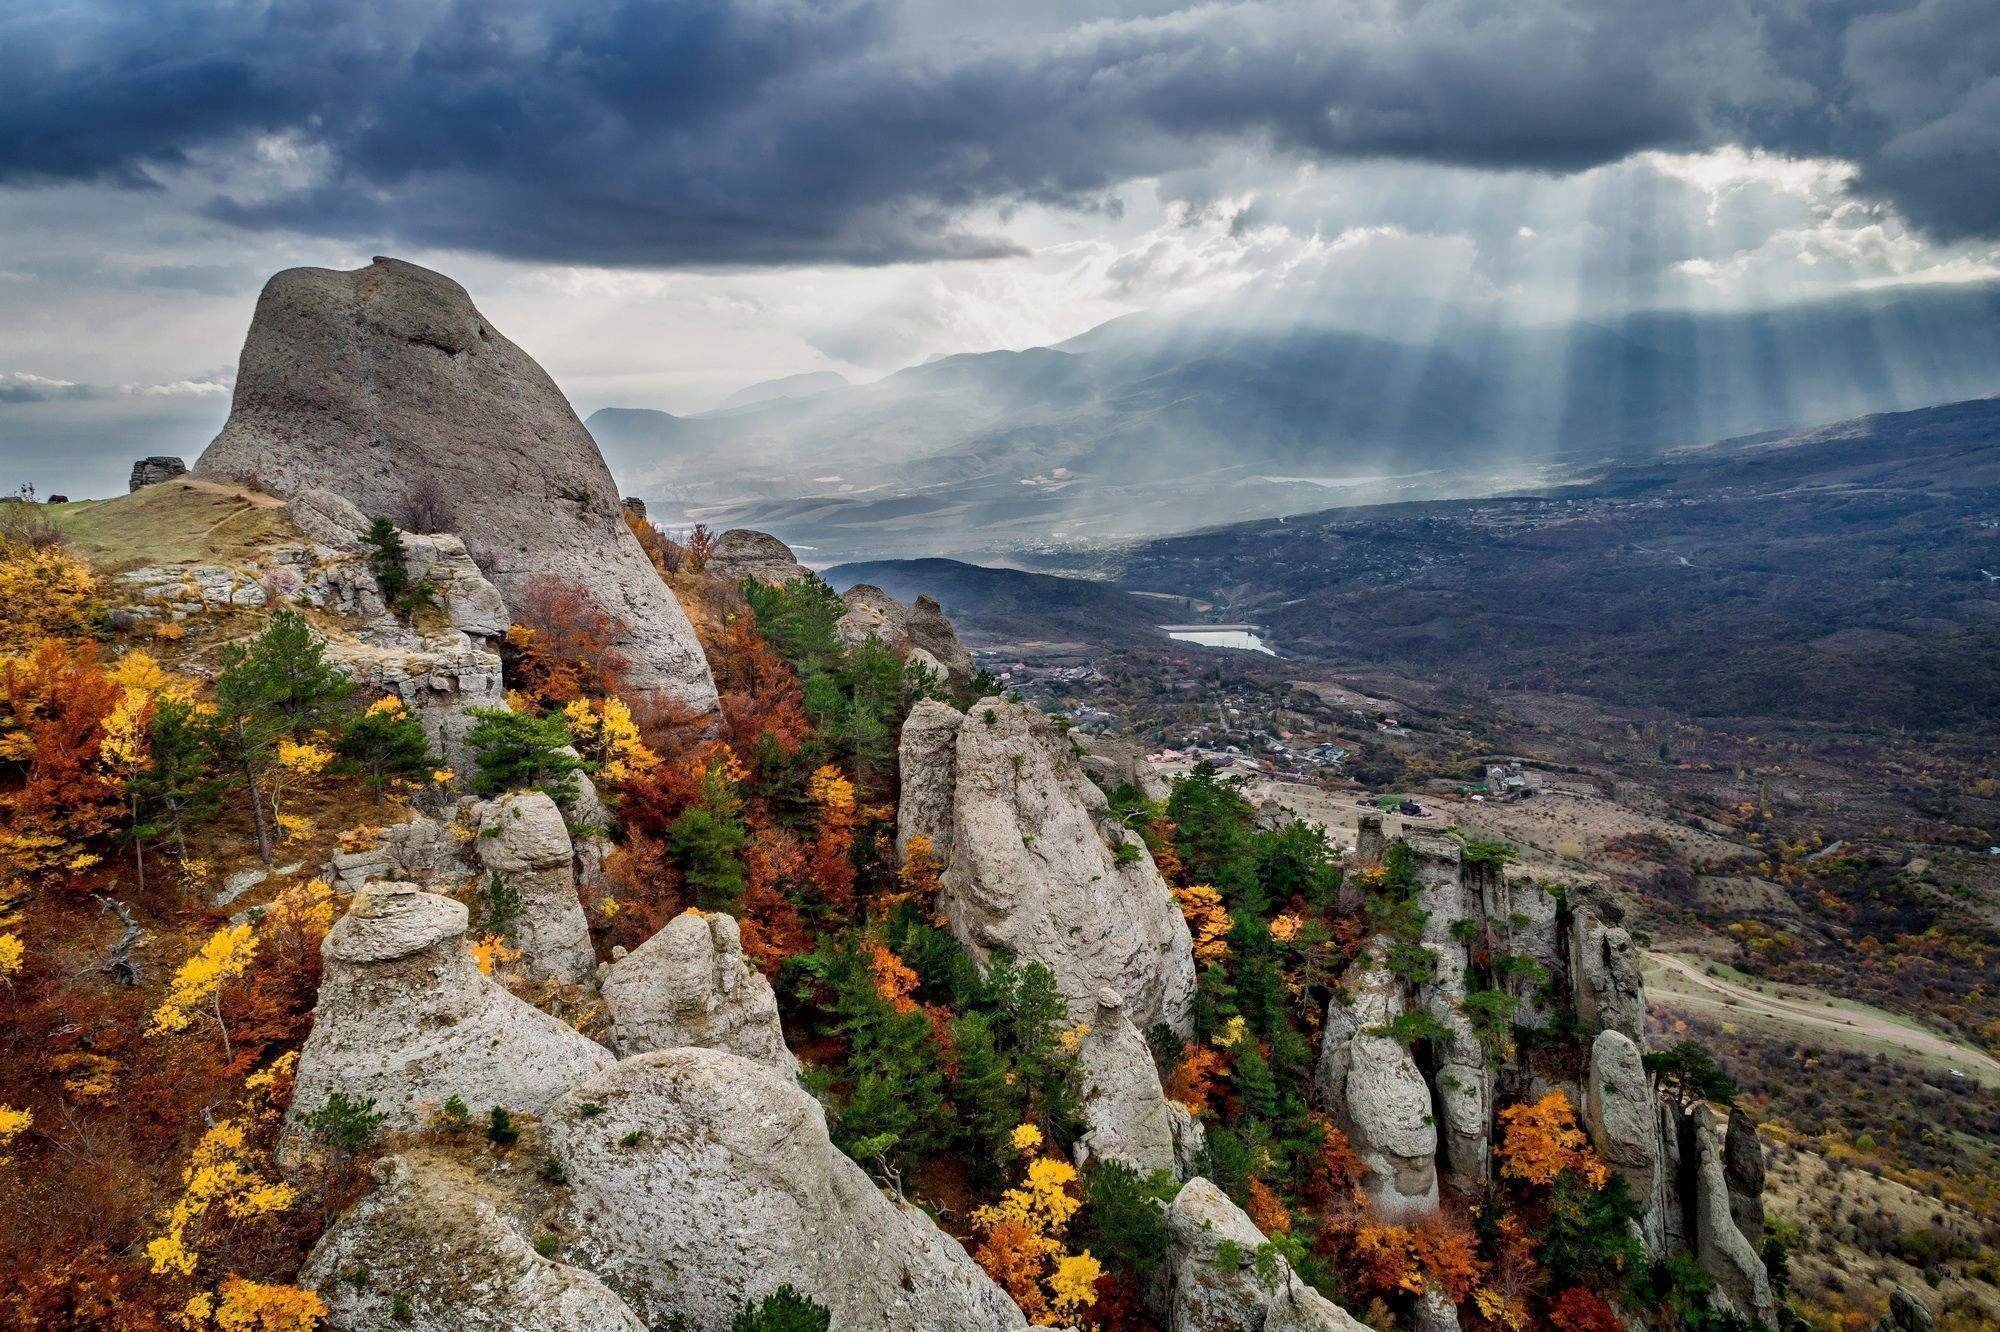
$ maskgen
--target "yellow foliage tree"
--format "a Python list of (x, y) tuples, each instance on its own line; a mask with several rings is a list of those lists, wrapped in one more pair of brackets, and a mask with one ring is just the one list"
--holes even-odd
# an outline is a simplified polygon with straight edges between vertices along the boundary
[(628, 705), (622, 699), (612, 696), (593, 700), (577, 698), (564, 705), (563, 715), (578, 750), (585, 758), (598, 764), (597, 780), (612, 785), (628, 780), (658, 765), (661, 760), (644, 742)]
[(221, 992), (227, 982), (243, 975), (257, 953), (251, 925), (246, 923), (218, 930), (177, 970), (161, 1003), (154, 1011), (148, 1035), (161, 1035), (186, 1030), (194, 1012), (205, 1007), (211, 1010), (221, 1034), (226, 1058), (234, 1057), (221, 1010)]
[(0, 981), (11, 985), (13, 976), (19, 972), (23, 964), (24, 956), (24, 947), (18, 936), (10, 933), (0, 933)]
[(183, 1193), (167, 1214), (165, 1231), (148, 1243), (145, 1250), (155, 1274), (193, 1275), (201, 1255), (191, 1244), (194, 1233), (206, 1218), (218, 1213), (237, 1220), (274, 1214), (290, 1207), (296, 1196), (289, 1185), (266, 1178), (251, 1166), (244, 1125), (237, 1119), (220, 1120), (199, 1140), (183, 1173)]
[(86, 635), (91, 630), (98, 593), (97, 579), (87, 563), (57, 546), (41, 546), (0, 538), (0, 605), (8, 608), (0, 620), (0, 651), (15, 652), (44, 639), (72, 639)]
[[(1078, 1311), (1096, 1302), (1095, 1284), (1103, 1269), (1089, 1252), (1067, 1253), (1063, 1236), (1082, 1204), (1074, 1191), (1078, 1172), (1066, 1162), (1045, 1156), (1029, 1160), (1021, 1184), (1006, 1191), (996, 1203), (976, 1209), (971, 1220), (983, 1239), (973, 1256), (1037, 1326), (1073, 1321)], [(1024, 1124), (1015, 1130), (1013, 1141), (1017, 1150), (1030, 1151), (1040, 1132)]]
[(12, 1156), (5, 1153), (12, 1141), (32, 1126), (34, 1118), (31, 1111), (0, 1104), (0, 1166), (11, 1164)]
[(230, 1274), (218, 1289), (219, 1300), (214, 1313), (215, 1325), (224, 1332), (312, 1332), (329, 1311), (323, 1301), (312, 1291), (289, 1285), (259, 1283)]
[(1603, 1187), (1608, 1179), (1608, 1170), (1591, 1149), (1586, 1135), (1578, 1126), (1573, 1106), (1561, 1090), (1552, 1090), (1535, 1102), (1509, 1106), (1500, 1112), (1503, 1136), (1498, 1154), (1503, 1176), (1542, 1186), (1551, 1185), (1564, 1170), (1572, 1170), (1594, 1189)]
[(1218, 890), (1205, 883), (1171, 890), (1192, 934), (1194, 957), (1198, 963), (1206, 965), (1220, 961), (1228, 956), (1230, 951), (1226, 938), (1232, 923)]

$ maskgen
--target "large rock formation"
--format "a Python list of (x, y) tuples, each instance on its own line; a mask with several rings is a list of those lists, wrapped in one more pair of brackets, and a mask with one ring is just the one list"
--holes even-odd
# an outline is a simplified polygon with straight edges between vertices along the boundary
[(299, 267), (276, 274), (265, 286), (241, 357), (230, 419), (195, 467), (196, 475), (236, 480), (287, 498), (309, 488), (327, 488), (367, 513), (413, 529), (456, 532), (513, 607), (540, 577), (574, 580), (627, 627), (616, 646), (630, 660), (630, 683), (704, 713), (715, 708), (715, 688), (687, 618), (624, 524), (609, 470), (556, 385), (529, 356), (496, 332), (457, 282), (398, 260), (379, 259), (353, 272)]
[(1741, 1314), (1770, 1323), (1774, 1320), (1775, 1306), (1766, 1271), (1756, 1246), (1739, 1230), (1733, 1216), (1719, 1136), (1712, 1111), (1703, 1103), (1689, 1113), (1682, 1140), (1682, 1152), (1692, 1152), (1693, 1199), (1691, 1212), (1693, 1223), (1692, 1248), (1702, 1268), (1715, 1280), (1718, 1288)]
[(1570, 932), (1570, 979), (1576, 1018), (1588, 1030), (1612, 1028), (1639, 1042), (1643, 1040), (1645, 1000), (1630, 936), (1621, 928), (1604, 923), (1593, 909), (1584, 906), (1574, 911)]
[(293, 1125), (339, 1091), (353, 1100), (372, 1099), (390, 1131), (420, 1129), (447, 1099), (457, 1096), (478, 1113), (497, 1105), (513, 1111), (538, 1112), (578, 1081), (613, 1062), (610, 1053), (557, 1019), (517, 999), (478, 970), (465, 946), (468, 912), (461, 903), (398, 883), (375, 883), (362, 890), (322, 943), (324, 971), (311, 1030), (299, 1060), (291, 1110)]
[(1766, 1164), (1756, 1125), (1742, 1105), (1731, 1107), (1724, 1138), (1723, 1158), (1732, 1216), (1740, 1232), (1754, 1244), (1760, 1243), (1766, 1226), (1762, 1196), (1766, 1173)]
[(139, 459), (134, 462), (129, 477), (128, 492), (132, 492), (185, 475), (188, 469), (180, 456), (156, 455)]
[(489, 892), (504, 894), (514, 910), (507, 926), (511, 944), (520, 950), (527, 974), (577, 984), (591, 980), (596, 964), (587, 921), (575, 888), (572, 842), (560, 809), (546, 792), (537, 790), (507, 794), (479, 807), (477, 849), (480, 860), (490, 874)]
[(571, 1258), (596, 1272), (654, 1327), (683, 1326), (697, 1332), (725, 1332), (738, 1308), (788, 1284), (830, 1309), (834, 1327), (862, 1332), (994, 1332), (1026, 1326), (1018, 1307), (971, 1261), (961, 1246), (914, 1206), (896, 1204), (830, 1142), (820, 1103), (776, 1070), (726, 1052), (683, 1047), (634, 1057), (580, 1084), (546, 1119), (550, 1149), (569, 1179), (566, 1215), (576, 1223)]
[(1433, 978), (1418, 988), (1421, 1009), (1449, 1035), (1433, 1043), (1437, 1064), (1430, 1078), (1439, 1112), (1442, 1161), (1459, 1190), (1469, 1196), (1477, 1193), (1487, 1174), (1488, 1138), (1493, 1096), (1486, 1051), (1463, 1006), (1468, 994), (1468, 949), (1463, 926), (1480, 922), (1481, 900), (1456, 838), (1427, 836), (1410, 842), (1417, 855), (1418, 902), (1425, 915), (1421, 942), (1435, 958)]
[(375, 1188), (322, 1235), (300, 1275), (301, 1283), (318, 1291), (328, 1306), (328, 1327), (334, 1332), (412, 1329), (423, 1332), (644, 1332), (644, 1325), (620, 1299), (591, 1273), (541, 1256), (504, 1214), (478, 1177), (430, 1156), (387, 1157), (375, 1166)]
[(1159, 1021), (1186, 1032), (1195, 979), (1189, 929), (1139, 836), (1104, 819), (1105, 796), (1086, 776), (1069, 745), (1046, 716), (1021, 705), (991, 697), (959, 718), (951, 760), (942, 758), (949, 709), (924, 709), (917, 741), (905, 741), (904, 798), (918, 805), (904, 833), (939, 823), (940, 781), (950, 774), (950, 813), (940, 904), (958, 937), (982, 960), (995, 947), (1050, 969), (1077, 1020), (1089, 1020), (1103, 988), (1120, 995), (1129, 1019), (1143, 1029)]
[(1267, 1241), (1249, 1217), (1209, 1180), (1197, 1177), (1184, 1185), (1168, 1210), (1169, 1276), (1167, 1329), (1171, 1332), (1363, 1332), (1364, 1325), (1301, 1281), (1284, 1258), (1260, 1253)]
[(922, 594), (909, 606), (873, 584), (855, 584), (842, 596), (847, 612), (836, 624), (836, 633), (844, 644), (857, 645), (873, 636), (957, 684), (969, 683), (975, 672), (974, 663), (936, 599)]
[(780, 586), (811, 575), (785, 543), (770, 534), (747, 529), (730, 529), (717, 538), (704, 570), (709, 574), (731, 584), (739, 583), (745, 578)]
[(667, 1049), (693, 1046), (727, 1051), (791, 1074), (798, 1072), (798, 1063), (785, 1044), (775, 995), (769, 983), (744, 958), (738, 924), (731, 916), (688, 910), (607, 969), (600, 991), (612, 1019), (612, 1043), (621, 1057)]
[(1150, 1049), (1144, 1037), (1125, 1014), (1121, 996), (1108, 989), (1098, 995), (1098, 1005), (1077, 1052), (1087, 1133), (1080, 1144), (1082, 1158), (1099, 1157), (1121, 1161), (1146, 1174), (1157, 1171), (1184, 1176), (1191, 1168), (1203, 1137), (1199, 1123), (1184, 1107), (1166, 1098)]
[(1382, 937), (1372, 942), (1344, 1006), (1337, 996), (1328, 1006), (1315, 1089), (1321, 1104), (1335, 1117), (1371, 1174), (1365, 1184), (1380, 1214), (1395, 1221), (1435, 1211), (1439, 1198), (1436, 1164), (1438, 1136), (1430, 1088), (1409, 1049), (1385, 1031), (1404, 1010), (1401, 984), (1382, 961), (1389, 942)]
[(950, 857), (957, 774), (958, 730), (964, 715), (945, 704), (928, 700), (917, 703), (911, 710), (903, 727), (899, 752), (901, 792), (898, 808), (897, 845), (899, 857), (907, 853), (913, 836), (928, 839), (941, 867)]
[(1631, 1198), (1647, 1209), (1641, 1225), (1650, 1252), (1659, 1255), (1664, 1247), (1664, 1229), (1658, 1209), (1663, 1182), (1658, 1108), (1650, 1080), (1644, 1069), (1640, 1048), (1620, 1031), (1605, 1029), (1592, 1042), (1584, 1089), (1583, 1119), (1597, 1154), (1625, 1178)]

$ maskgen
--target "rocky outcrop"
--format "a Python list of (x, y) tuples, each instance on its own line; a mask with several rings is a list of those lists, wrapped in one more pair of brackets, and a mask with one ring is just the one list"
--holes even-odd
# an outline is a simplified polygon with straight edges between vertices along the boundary
[(855, 584), (842, 597), (848, 611), (836, 624), (836, 633), (843, 643), (856, 646), (872, 637), (906, 654), (960, 686), (972, 680), (976, 669), (969, 652), (963, 646), (936, 599), (922, 594), (909, 607), (874, 584)]
[(1079, 1146), (1080, 1161), (1094, 1157), (1123, 1161), (1145, 1175), (1158, 1170), (1185, 1177), (1202, 1143), (1199, 1122), (1184, 1108), (1166, 1097), (1150, 1050), (1143, 1035), (1125, 1014), (1122, 998), (1113, 990), (1102, 991), (1077, 1054), (1086, 1132)]
[(1439, 1200), (1436, 1160), (1438, 1140), (1430, 1088), (1410, 1051), (1385, 1031), (1404, 1010), (1401, 985), (1383, 962), (1389, 942), (1380, 937), (1371, 944), (1345, 1006), (1337, 995), (1328, 1008), (1316, 1081), (1317, 1097), (1345, 1132), (1371, 1174), (1365, 1184), (1380, 1214), (1395, 1221), (1435, 1211)]
[(1892, 1292), (1886, 1317), (1876, 1325), (1876, 1332), (1934, 1332), (1937, 1323), (1922, 1300), (1907, 1289), (1898, 1288)]
[(536, 1114), (576, 1082), (613, 1063), (611, 1054), (561, 1021), (517, 999), (477, 969), (465, 946), (468, 912), (463, 904), (401, 883), (374, 883), (359, 894), (322, 943), (324, 971), (311, 1030), (300, 1056), (291, 1110), (293, 1125), (339, 1091), (354, 1100), (373, 1099), (388, 1131), (421, 1129), (435, 1109), (455, 1095), (480, 1114), (493, 1105)]
[(1584, 1089), (1584, 1122), (1598, 1156), (1625, 1177), (1630, 1197), (1648, 1210), (1641, 1224), (1650, 1252), (1657, 1255), (1663, 1251), (1664, 1235), (1656, 1207), (1663, 1179), (1658, 1111), (1651, 1082), (1643, 1066), (1640, 1048), (1622, 1032), (1606, 1029), (1593, 1040)]
[(561, 811), (547, 793), (539, 790), (506, 794), (481, 806), (478, 811), (476, 846), (479, 859), (491, 876), (488, 893), (508, 900), (512, 909), (506, 930), (511, 945), (521, 951), (523, 967), (530, 976), (580, 985), (593, 977), (596, 964), (587, 921), (575, 888), (572, 842)]
[(858, 645), (871, 636), (893, 647), (905, 647), (908, 641), (903, 625), (909, 610), (900, 601), (875, 585), (860, 583), (849, 588), (841, 596), (847, 611), (836, 624), (836, 633), (842, 642), (851, 646)]
[(949, 677), (955, 681), (969, 681), (976, 670), (968, 649), (964, 648), (938, 602), (929, 595), (918, 595), (903, 622), (904, 633), (912, 649), (922, 651), (941, 664)]
[(375, 1188), (322, 1235), (301, 1273), (300, 1282), (318, 1291), (328, 1306), (327, 1325), (334, 1332), (404, 1329), (432, 1332), (642, 1332), (645, 1324), (593, 1274), (541, 1256), (502, 1212), (476, 1177), (429, 1156), (392, 1156), (374, 1166)]
[(1362, 1332), (1363, 1324), (1300, 1280), (1283, 1257), (1259, 1253), (1267, 1240), (1247, 1215), (1207, 1178), (1196, 1178), (1184, 1185), (1167, 1211), (1169, 1273), (1167, 1329), (1171, 1332)]
[(160, 455), (142, 458), (135, 461), (130, 471), (128, 493), (185, 475), (188, 469), (181, 457)]
[(1573, 914), (1570, 932), (1569, 974), (1576, 1019), (1587, 1030), (1616, 1029), (1636, 1042), (1643, 1041), (1645, 1002), (1635, 952), (1628, 934), (1621, 928), (1604, 923), (1591, 907), (1579, 907)]
[(1766, 1173), (1765, 1157), (1756, 1127), (1742, 1105), (1731, 1107), (1724, 1138), (1723, 1159), (1731, 1212), (1739, 1231), (1754, 1244), (1760, 1243), (1764, 1233), (1765, 1219), (1762, 1196)]
[(233, 479), (284, 497), (320, 487), (405, 528), (456, 533), (512, 606), (538, 578), (573, 580), (626, 627), (615, 646), (628, 658), (631, 685), (706, 714), (716, 706), (714, 686), (688, 620), (625, 526), (609, 470), (559, 390), (535, 362), (497, 332), (456, 282), (414, 265), (382, 258), (357, 271), (296, 268), (271, 277), (262, 293), (240, 362), (230, 419), (194, 467), (198, 476)]
[(1462, 934), (1464, 924), (1478, 922), (1482, 902), (1472, 887), (1479, 877), (1463, 859), (1459, 841), (1448, 837), (1423, 837), (1410, 840), (1417, 859), (1418, 903), (1425, 915), (1421, 942), (1435, 961), (1433, 978), (1417, 988), (1420, 1008), (1447, 1034), (1431, 1043), (1437, 1063), (1429, 1078), (1438, 1110), (1442, 1164), (1461, 1191), (1469, 1196), (1477, 1193), (1487, 1174), (1489, 1126), (1492, 1118), (1492, 1088), (1485, 1048), (1467, 1015), (1469, 944)]
[(439, 885), (457, 889), (476, 873), (463, 857), (471, 848), (462, 844), (458, 829), (452, 824), (420, 813), (403, 822), (380, 829), (367, 847), (334, 852), (323, 876), (342, 894), (352, 894), (371, 881), (384, 880), (414, 883), (427, 888)]
[(830, 1309), (834, 1327), (869, 1332), (994, 1332), (1025, 1327), (1025, 1319), (1005, 1294), (919, 1208), (895, 1203), (830, 1142), (820, 1104), (777, 1070), (723, 1051), (683, 1048), (635, 1056), (581, 1084), (546, 1116), (548, 1148), (569, 1179), (564, 1216), (575, 1223), (570, 1258), (598, 1273), (650, 1326), (724, 1332), (738, 1309), (787, 1284)]
[(731, 916), (688, 910), (606, 970), (600, 991), (612, 1019), (612, 1044), (621, 1057), (686, 1046), (728, 1051), (794, 1076), (799, 1063), (786, 1046), (773, 987), (744, 958), (738, 924)]
[(1436, 1284), (1428, 1285), (1418, 1299), (1412, 1322), (1413, 1332), (1461, 1332), (1456, 1309), (1447, 1293)]
[(749, 529), (730, 529), (718, 538), (708, 558), (705, 572), (730, 584), (740, 583), (745, 578), (780, 586), (812, 575), (797, 559), (791, 548), (774, 536)]
[(907, 853), (911, 838), (918, 836), (928, 838), (940, 866), (948, 861), (951, 849), (953, 810), (957, 781), (958, 730), (965, 717), (948, 705), (927, 699), (913, 706), (903, 726), (899, 754), (901, 794), (898, 806), (897, 846), (899, 857)]
[[(1104, 819), (1105, 797), (1083, 772), (1065, 738), (1042, 713), (993, 697), (974, 706), (959, 723), (951, 776), (951, 819), (939, 904), (960, 940), (981, 960), (996, 947), (1051, 970), (1076, 1019), (1087, 1021), (1106, 987), (1120, 995), (1130, 1020), (1143, 1029), (1159, 1021), (1186, 1032), (1195, 982), (1190, 933), (1140, 837)], [(935, 806), (944, 765), (935, 761), (946, 717), (929, 711), (924, 748), (902, 775), (905, 799)]]
[(1727, 1179), (1713, 1114), (1704, 1103), (1689, 1113), (1681, 1150), (1693, 1152), (1692, 1246), (1697, 1261), (1735, 1308), (1745, 1316), (1773, 1322), (1775, 1308), (1767, 1274), (1757, 1249), (1738, 1229), (1731, 1211)]

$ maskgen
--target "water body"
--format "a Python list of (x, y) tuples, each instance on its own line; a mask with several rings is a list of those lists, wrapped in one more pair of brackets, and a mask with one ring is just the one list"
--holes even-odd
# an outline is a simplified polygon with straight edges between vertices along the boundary
[(1250, 651), (1275, 656), (1277, 655), (1254, 630), (1235, 627), (1197, 628), (1181, 626), (1161, 626), (1171, 639), (1203, 646)]

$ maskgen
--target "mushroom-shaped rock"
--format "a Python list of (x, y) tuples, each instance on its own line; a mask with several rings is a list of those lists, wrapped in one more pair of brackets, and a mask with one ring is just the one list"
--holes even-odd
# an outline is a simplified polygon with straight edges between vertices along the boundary
[(328, 1327), (337, 1332), (407, 1329), (434, 1332), (643, 1332), (644, 1324), (593, 1274), (541, 1256), (499, 1209), (476, 1177), (431, 1156), (394, 1156), (374, 1166), (375, 1187), (322, 1235), (301, 1273), (302, 1283), (318, 1291), (328, 1306)]
[(469, 915), (464, 904), (396, 882), (367, 885), (322, 942), (324, 971), (311, 1031), (301, 1053), (290, 1114), (295, 1120), (318, 1109), (337, 1091), (356, 1101), (373, 1098), (388, 1130), (418, 1130), (436, 1107), (455, 1095), (478, 1112), (494, 1106), (537, 1114), (573, 1084), (614, 1062), (610, 1053), (557, 1019), (519, 1000), (478, 970), (464, 944)]
[(705, 714), (717, 706), (714, 686), (691, 625), (625, 525), (609, 469), (559, 389), (533, 360), (498, 332), (455, 281), (407, 262), (381, 259), (353, 272), (301, 267), (277, 273), (265, 285), (241, 357), (229, 421), (193, 469), (198, 477), (252, 481), (283, 498), (317, 487), (342, 496), (362, 512), (413, 528), (456, 533), (515, 608), (546, 578), (579, 585), (594, 604), (624, 625), (614, 645), (627, 658), (629, 683)]
[(1168, 1329), (1172, 1332), (1361, 1332), (1364, 1325), (1299, 1279), (1284, 1258), (1260, 1259), (1259, 1251), (1267, 1240), (1247, 1215), (1208, 1179), (1197, 1177), (1183, 1186), (1167, 1211), (1170, 1271)]
[(738, 1309), (788, 1284), (830, 1309), (834, 1327), (862, 1332), (994, 1332), (1026, 1326), (1020, 1311), (951, 1238), (916, 1207), (896, 1204), (830, 1142), (820, 1103), (775, 1069), (727, 1052), (688, 1047), (635, 1056), (580, 1085), (545, 1118), (550, 1150), (568, 1174), (567, 1212), (579, 1225), (570, 1253), (597, 1273), (653, 1327), (684, 1326), (696, 1332), (724, 1332)]
[(572, 842), (561, 811), (547, 793), (537, 790), (507, 794), (480, 807), (476, 844), (481, 862), (518, 906), (509, 930), (531, 975), (583, 984), (594, 974), (595, 962), (587, 921), (575, 889)]
[(1645, 998), (1631, 939), (1624, 929), (1606, 924), (1588, 907), (1577, 910), (1572, 923), (1570, 945), (1570, 975), (1576, 1017), (1586, 1030), (1612, 1028), (1637, 1041), (1643, 1040)]
[(898, 809), (897, 847), (899, 855), (907, 855), (912, 837), (926, 837), (940, 866), (948, 860), (951, 849), (953, 803), (956, 785), (958, 732), (965, 716), (942, 702), (926, 700), (913, 706), (903, 726), (899, 755), (901, 793)]
[(1184, 1033), (1188, 1026), (1195, 979), (1190, 934), (1169, 890), (1138, 835), (1104, 819), (1105, 797), (1084, 773), (1068, 743), (1045, 714), (992, 697), (974, 706), (958, 728), (949, 855), (942, 878), (941, 908), (961, 941), (982, 961), (996, 947), (1049, 969), (1076, 1019), (1089, 1020), (1099, 990), (1109, 987), (1122, 997), (1129, 1018), (1142, 1029), (1160, 1021)]
[(1725, 1168), (1713, 1114), (1705, 1104), (1697, 1106), (1689, 1116), (1694, 1157), (1694, 1253), (1701, 1267), (1710, 1275), (1740, 1314), (1772, 1323), (1775, 1309), (1767, 1273), (1756, 1248), (1739, 1230), (1732, 1214)]
[(731, 916), (690, 910), (675, 918), (651, 938), (608, 968), (600, 991), (612, 1019), (612, 1043), (621, 1058), (657, 1050), (691, 1046), (725, 1050), (794, 1075), (799, 1065), (785, 1044), (776, 999), (769, 982), (749, 965), (743, 954), (739, 926)]
[(1383, 962), (1388, 940), (1378, 938), (1370, 947), (1347, 1006), (1337, 997), (1329, 1003), (1316, 1086), (1322, 1104), (1335, 1116), (1371, 1173), (1366, 1185), (1384, 1217), (1398, 1220), (1435, 1211), (1439, 1198), (1436, 1166), (1437, 1136), (1430, 1090), (1410, 1051), (1384, 1030), (1403, 1012), (1400, 984)]
[(1100, 991), (1097, 1008), (1078, 1049), (1084, 1117), (1088, 1128), (1081, 1144), (1084, 1155), (1122, 1161), (1145, 1175), (1159, 1170), (1178, 1175), (1185, 1174), (1199, 1146), (1200, 1126), (1185, 1108), (1167, 1100), (1147, 1042), (1125, 1013), (1122, 999), (1114, 990)]
[(790, 547), (774, 536), (749, 529), (731, 529), (722, 534), (713, 547), (706, 566), (706, 572), (733, 585), (747, 578), (774, 585), (782, 585), (811, 575), (799, 562)]
[(1642, 1226), (1651, 1251), (1659, 1253), (1663, 1238), (1652, 1206), (1661, 1189), (1659, 1125), (1654, 1094), (1637, 1045), (1620, 1031), (1606, 1029), (1593, 1040), (1584, 1090), (1584, 1119), (1594, 1147), (1601, 1158), (1626, 1178), (1630, 1197), (1648, 1210)]

